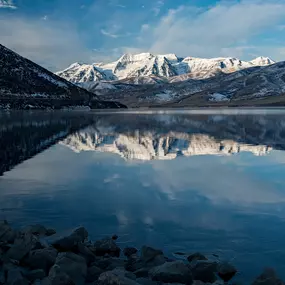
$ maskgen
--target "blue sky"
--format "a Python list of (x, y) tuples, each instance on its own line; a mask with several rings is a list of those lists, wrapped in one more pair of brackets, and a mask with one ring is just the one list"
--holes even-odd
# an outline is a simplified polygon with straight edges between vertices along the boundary
[(242, 0), (238, 1), (190, 0), (61, 0), (0, 0), (0, 35), (1, 43), (51, 70), (58, 70), (66, 67), (74, 62), (106, 62), (117, 59), (124, 53), (150, 52), (155, 53), (175, 53), (179, 56), (211, 57), (232, 56), (247, 60), (262, 55), (271, 57), (276, 60), (285, 60), (285, 0)]

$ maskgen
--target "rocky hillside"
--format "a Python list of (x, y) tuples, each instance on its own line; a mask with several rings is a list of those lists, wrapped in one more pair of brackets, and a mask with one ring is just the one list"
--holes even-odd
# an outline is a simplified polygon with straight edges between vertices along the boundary
[(253, 67), (228, 74), (220, 73), (213, 77), (199, 80), (190, 78), (185, 74), (184, 81), (176, 80), (176, 77), (172, 77), (170, 82), (157, 84), (153, 85), (147, 84), (139, 86), (134, 84), (129, 84), (118, 82), (112, 83), (108, 82), (108, 88), (102, 89), (97, 88), (91, 90), (106, 100), (118, 100), (130, 107), (148, 107), (152, 106), (161, 107), (178, 107), (201, 106), (220, 106), (225, 105), (234, 106), (251, 105), (249, 106), (264, 105), (285, 105), (285, 98), (283, 95), (285, 92), (285, 62), (280, 62), (269, 66), (261, 67)]
[(48, 106), (52, 99), (53, 100), (61, 101), (60, 105), (85, 105), (90, 103), (92, 101), (93, 106), (100, 108), (116, 107), (115, 103), (102, 102), (93, 94), (69, 82), (27, 59), (22, 57), (16, 53), (1, 45), (0, 46), (0, 105), (7, 105), (21, 108), (23, 105)]

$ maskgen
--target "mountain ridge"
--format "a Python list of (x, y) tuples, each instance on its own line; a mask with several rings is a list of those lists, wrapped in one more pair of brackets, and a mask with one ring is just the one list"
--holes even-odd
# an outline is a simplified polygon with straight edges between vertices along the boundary
[(71, 65), (62, 71), (55, 72), (56, 74), (74, 83), (82, 83), (97, 82), (103, 80), (107, 81), (126, 80), (127, 78), (140, 77), (146, 77), (155, 76), (163, 78), (170, 78), (181, 75), (190, 74), (196, 74), (192, 77), (196, 79), (209, 78), (215, 75), (215, 71), (221, 71), (224, 73), (229, 73), (255, 66), (263, 66), (273, 64), (276, 62), (268, 57), (261, 56), (250, 61), (243, 61), (234, 57), (205, 58), (187, 57), (179, 57), (175, 54), (155, 55), (151, 53), (141, 53), (139, 54), (124, 54), (116, 61), (109, 63), (95, 63), (91, 64), (75, 63)]

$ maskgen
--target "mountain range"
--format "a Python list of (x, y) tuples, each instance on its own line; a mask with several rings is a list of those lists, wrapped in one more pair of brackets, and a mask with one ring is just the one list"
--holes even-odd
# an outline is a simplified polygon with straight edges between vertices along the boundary
[(105, 102), (101, 100), (92, 93), (58, 76), (7, 48), (0, 44), (0, 107), (17, 108), (37, 108), (56, 107), (84, 105), (89, 106), (91, 103), (94, 108), (101, 108), (120, 107), (120, 104), (113, 102)]
[(105, 64), (101, 63), (87, 64), (76, 63), (64, 70), (56, 73), (61, 77), (96, 94), (105, 100), (116, 100), (130, 107), (186, 107), (209, 106), (236, 106), (247, 105), (251, 106), (262, 105), (285, 105), (285, 99), (285, 89), (285, 62), (276, 62), (267, 57), (259, 57), (251, 61), (245, 61), (235, 58), (217, 58), (207, 59), (191, 57), (181, 58), (174, 54), (160, 55), (153, 55), (149, 53), (134, 54), (126, 54), (116, 61)]

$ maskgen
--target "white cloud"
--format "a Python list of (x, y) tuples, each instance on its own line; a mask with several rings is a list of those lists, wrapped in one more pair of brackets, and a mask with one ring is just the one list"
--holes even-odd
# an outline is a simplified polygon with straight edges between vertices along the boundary
[(155, 5), (152, 10), (153, 11), (155, 16), (158, 16), (160, 14), (161, 10), (165, 3), (164, 4), (164, 0), (158, 0), (156, 3), (155, 1)]
[(73, 27), (71, 23), (57, 22), (30, 19), (17, 17), (18, 18), (9, 16), (0, 16), (0, 32), (1, 44), (17, 52), (21, 55), (28, 58), (37, 63), (53, 71), (62, 69), (76, 61), (87, 61), (89, 62), (92, 56), (92, 51), (87, 50), (83, 44), (75, 27)]
[(13, 0), (0, 0), (0, 8), (6, 8), (13, 9), (17, 9), (17, 8), (14, 4)]
[(101, 29), (101, 33), (105, 36), (113, 38), (118, 38), (119, 36), (120, 35), (114, 34), (112, 33), (105, 30), (106, 29)]
[(284, 2), (244, 0), (240, 1), (221, 2), (216, 5), (205, 10), (196, 7), (188, 6), (181, 6), (176, 9), (172, 9), (163, 17), (159, 21), (152, 29), (143, 30), (141, 36), (144, 40), (146, 49), (148, 49), (155, 53), (165, 53), (174, 52), (181, 56), (191, 55), (208, 57), (230, 55), (229, 52), (235, 52), (242, 56), (248, 49), (252, 49), (252, 45), (248, 43), (256, 36), (263, 33), (267, 28), (274, 28), (284, 20), (285, 6)]

